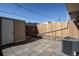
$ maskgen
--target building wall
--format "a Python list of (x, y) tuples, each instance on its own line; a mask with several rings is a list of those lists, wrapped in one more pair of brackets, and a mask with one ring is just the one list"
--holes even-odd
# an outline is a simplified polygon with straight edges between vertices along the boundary
[(75, 20), (74, 19), (76, 20), (77, 16), (79, 16), (79, 3), (68, 3), (66, 4), (68, 12), (71, 18), (71, 20)]
[(75, 12), (69, 13), (71, 17), (71, 20), (76, 20), (77, 16), (78, 18), (79, 12), (79, 11), (77, 11)]
[(75, 21), (69, 21), (68, 30), (68, 36), (69, 36), (73, 38), (79, 38), (79, 31), (74, 22)]
[(74, 12), (79, 11), (79, 7), (78, 9), (79, 5), (79, 3), (66, 3), (67, 8), (69, 13), (70, 13)]
[(31, 37), (37, 37), (38, 32), (37, 27), (36, 25), (30, 25), (26, 24), (25, 29), (26, 36)]

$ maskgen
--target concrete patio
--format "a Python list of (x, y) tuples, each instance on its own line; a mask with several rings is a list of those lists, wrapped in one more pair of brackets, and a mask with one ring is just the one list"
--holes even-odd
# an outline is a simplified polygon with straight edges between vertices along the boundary
[[(3, 55), (6, 56), (68, 56), (63, 53), (62, 52), (62, 45), (61, 41), (48, 39), (38, 39), (40, 40), (33, 41), (33, 42), (21, 45), (19, 45), (11, 47), (4, 49), (3, 50)], [(32, 39), (37, 39), (35, 38), (34, 38)]]

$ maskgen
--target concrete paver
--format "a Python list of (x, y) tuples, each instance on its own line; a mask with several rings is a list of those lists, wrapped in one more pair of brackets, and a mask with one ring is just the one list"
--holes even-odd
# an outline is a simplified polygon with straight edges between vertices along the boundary
[[(26, 44), (15, 46), (9, 48), (3, 49), (3, 55), (6, 56), (68, 56), (63, 53), (62, 52), (62, 46), (61, 41), (54, 40), (50, 39), (40, 39), (38, 40), (37, 40), (33, 42)], [(33, 37), (33, 39), (34, 39), (34, 38)]]

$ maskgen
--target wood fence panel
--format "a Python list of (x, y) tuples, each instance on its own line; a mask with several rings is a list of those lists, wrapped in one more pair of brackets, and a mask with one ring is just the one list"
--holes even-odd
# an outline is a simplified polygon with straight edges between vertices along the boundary
[[(52, 28), (53, 24), (51, 23), (49, 23), (48, 26), (48, 31), (51, 31), (53, 30), (53, 26)], [(52, 36), (52, 32), (51, 32), (48, 34), (51, 38)]]
[[(56, 28), (55, 24), (56, 25), (55, 23), (51, 23), (54, 24), (52, 26), (54, 31)], [(54, 32), (56, 31), (52, 32), (52, 36), (55, 37), (56, 36), (56, 32)]]
[(42, 26), (38, 25), (37, 26), (38, 31), (40, 34), (42, 29), (40, 29), (41, 27)]
[[(72, 38), (79, 38), (79, 30), (77, 29), (77, 27), (73, 21), (69, 21), (69, 23), (66, 22), (55, 22), (56, 23), (40, 24), (37, 26), (38, 28), (39, 33), (49, 32), (49, 33), (47, 33), (44, 35), (55, 37), (57, 36), (57, 37), (66, 37), (66, 36), (72, 37)], [(54, 32), (52, 30), (62, 29), (62, 30), (54, 31)], [(51, 32), (49, 32), (50, 30)], [(68, 25), (67, 24), (68, 24)], [(68, 27), (67, 27), (68, 26)]]
[(66, 37), (67, 35), (67, 28), (66, 30), (67, 26), (67, 23), (66, 22), (62, 22), (62, 29), (63, 27), (62, 33), (62, 37)]
[[(57, 22), (56, 25), (56, 30), (59, 29), (63, 28), (60, 26), (62, 25), (61, 22)], [(59, 31), (56, 31), (56, 37), (61, 37), (61, 30), (57, 30)]]

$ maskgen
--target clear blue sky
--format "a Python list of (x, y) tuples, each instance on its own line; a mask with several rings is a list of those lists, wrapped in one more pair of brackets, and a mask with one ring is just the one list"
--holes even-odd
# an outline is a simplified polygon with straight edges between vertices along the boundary
[[(15, 4), (0, 4), (0, 16), (10, 17), (10, 18), (21, 19), (21, 20), (25, 20), (26, 22), (37, 22), (40, 23), (40, 22), (50, 22), (50, 21), (53, 22), (53, 21), (59, 21), (59, 18), (60, 18), (60, 21), (66, 21), (67, 20), (67, 10), (65, 4), (62, 3), (58, 3), (56, 4), (56, 3), (51, 3), (51, 4), (49, 3), (49, 4), (38, 4), (38, 3), (37, 4), (32, 3), (32, 4), (27, 4), (26, 2), (25, 4), (18, 4), (24, 7), (24, 8), (27, 8), (33, 11), (39, 13), (39, 14), (36, 14), (32, 12), (31, 11), (26, 10), (20, 7), (16, 6)], [(8, 13), (1, 12), (1, 10), (6, 11), (11, 13), (15, 13), (15, 14), (21, 15), (26, 17), (16, 16), (16, 15), (8, 14)], [(29, 17), (27, 18), (27, 17)], [(40, 15), (39, 15), (40, 14)]]

